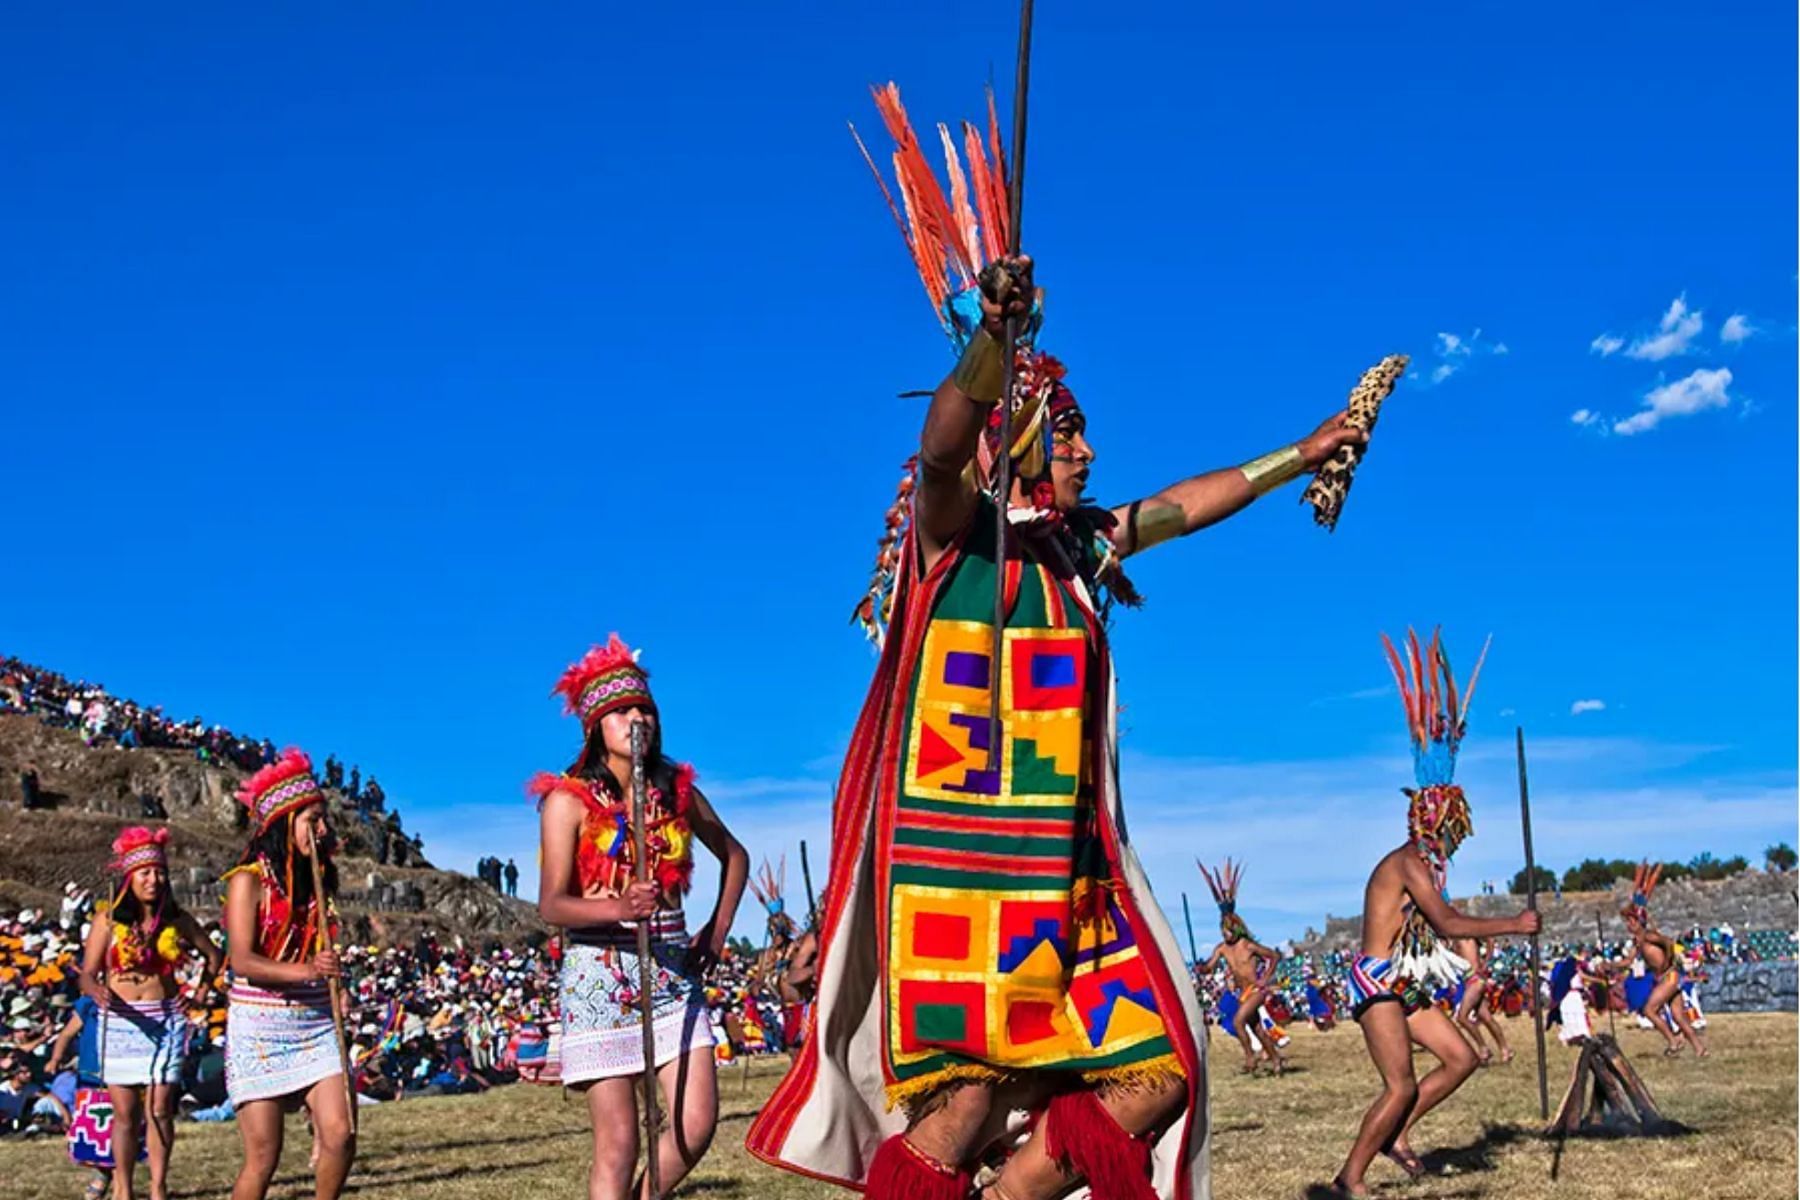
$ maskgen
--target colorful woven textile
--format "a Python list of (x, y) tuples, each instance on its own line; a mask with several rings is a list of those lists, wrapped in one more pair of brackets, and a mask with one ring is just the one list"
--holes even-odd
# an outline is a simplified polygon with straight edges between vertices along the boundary
[(139, 1086), (179, 1083), (190, 1024), (175, 1000), (129, 1002), (116, 999), (102, 1014), (102, 1079), (110, 1086)]
[[(114, 1165), (112, 1143), (113, 1106), (109, 1091), (104, 1087), (81, 1086), (78, 1090), (67, 1133), (68, 1152), (71, 1161), (79, 1166), (111, 1169)], [(148, 1137), (139, 1140), (137, 1161), (142, 1162), (147, 1158)]]
[(1133, 922), (1115, 899), (1120, 886), (1098, 826), (1093, 769), (1105, 757), (1090, 679), (1104, 663), (1105, 642), (1068, 569), (1025, 537), (1023, 560), (1008, 562), (1011, 605), (1001, 656), (1002, 756), (990, 756), (989, 677), (995, 587), (991, 508), (940, 593), (913, 668), (899, 781), (878, 810), (886, 961), (886, 1072), (890, 1100), (904, 1103), (954, 1078), (1001, 1078), (1022, 1068), (1075, 1071), (1090, 1079), (1149, 1071), (1179, 1074)]
[[(644, 1049), (638, 996), (640, 970), (633, 925), (621, 924), (599, 931), (585, 931), (566, 950), (560, 977), (562, 1028), (561, 1048), (561, 1079), (564, 1085), (638, 1074), (644, 1069)], [(689, 945), (682, 913), (665, 911), (653, 918), (652, 953), (656, 966), (652, 1007), (656, 1066), (661, 1066), (695, 1049), (711, 1049), (713, 1038), (700, 981), (684, 972), (683, 962)]]
[(277, 990), (257, 987), (240, 980), (234, 982), (230, 992), (226, 1041), (226, 1088), (234, 1105), (296, 1094), (323, 1080), (343, 1073), (326, 984), (318, 983)]
[(1004, 752), (995, 771), (989, 763), (987, 699), (995, 563), (992, 506), (983, 499), (961, 540), (921, 575), (916, 542), (907, 538), (897, 578), (894, 619), (859, 719), (834, 803), (831, 869), (822, 911), (818, 993), (807, 1039), (787, 1077), (754, 1122), (746, 1145), (763, 1161), (828, 1181), (862, 1187), (879, 1145), (906, 1127), (905, 1103), (957, 1078), (992, 1080), (1001, 1110), (1041, 1107), (1045, 1073), (1061, 1074), (1070, 1084), (1179, 1077), (1190, 1092), (1182, 1116), (1153, 1145), (1155, 1185), (1164, 1197), (1199, 1200), (1208, 1190), (1202, 1019), (1173, 938), (1121, 828), (1117, 793), (1114, 684), (1106, 639), (1085, 577), (1094, 565), (1065, 558), (1066, 539), (1019, 535), (1030, 550), (1007, 564), (1010, 605), (1001, 668)]

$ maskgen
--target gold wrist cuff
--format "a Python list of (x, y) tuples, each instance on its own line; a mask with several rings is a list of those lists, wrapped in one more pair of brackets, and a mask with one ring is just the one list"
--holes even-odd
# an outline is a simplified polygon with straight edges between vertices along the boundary
[(985, 328), (979, 328), (971, 338), (951, 376), (951, 381), (957, 389), (974, 401), (985, 404), (998, 403), (1004, 388), (1004, 374), (1003, 351), (1001, 344), (991, 337)]
[(1280, 487), (1305, 473), (1304, 461), (1297, 446), (1289, 445), (1244, 464), (1240, 468), (1255, 494), (1261, 496)]

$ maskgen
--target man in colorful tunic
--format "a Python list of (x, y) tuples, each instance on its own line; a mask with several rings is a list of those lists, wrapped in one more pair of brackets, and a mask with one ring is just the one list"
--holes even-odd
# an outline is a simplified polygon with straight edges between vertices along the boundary
[[(1365, 437), (1334, 416), (1306, 437), (1247, 465), (1202, 473), (1109, 512), (1084, 498), (1095, 451), (1059, 363), (1034, 351), (1022, 352), (1001, 438), (1005, 322), (1036, 326), (1039, 306), (1030, 259), (1005, 257), (1005, 179), (990, 105), (989, 140), (965, 126), (969, 175), (951, 153), (952, 202), (934, 178), (891, 85), (876, 95), (894, 140), (911, 248), (936, 310), (962, 356), (931, 399), (916, 459), (890, 517), (875, 580), (859, 614), (884, 647), (834, 800), (833, 859), (823, 909), (818, 994), (806, 1044), (747, 1138), (750, 1152), (783, 1168), (864, 1190), (874, 1199), (961, 1200), (979, 1183), (992, 1200), (1046, 1200), (1084, 1181), (1103, 1200), (1202, 1199), (1208, 1191), (1202, 1020), (1177, 947), (1121, 825), (1116, 768), (1116, 700), (1105, 624), (1108, 600), (1134, 601), (1119, 560), (1219, 521)], [(1018, 462), (1002, 552), (986, 477), (1002, 446)], [(1005, 620), (999, 663), (993, 661), (997, 566), (1003, 566)], [(988, 706), (997, 669), (998, 739)]]

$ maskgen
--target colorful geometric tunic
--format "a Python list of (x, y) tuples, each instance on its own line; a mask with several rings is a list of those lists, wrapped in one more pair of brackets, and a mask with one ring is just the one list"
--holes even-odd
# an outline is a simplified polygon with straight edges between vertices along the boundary
[(951, 1080), (977, 1078), (995, 1084), (997, 1112), (1040, 1106), (1046, 1073), (1061, 1073), (1070, 1085), (1180, 1078), (1189, 1090), (1181, 1118), (1153, 1146), (1153, 1181), (1161, 1196), (1205, 1200), (1208, 1184), (1202, 1019), (1173, 938), (1123, 831), (1118, 807), (1114, 684), (1106, 640), (1088, 582), (1095, 561), (1074, 562), (1075, 539), (1016, 528), (1007, 568), (1009, 606), (1000, 667), (1003, 755), (990, 764), (988, 704), (995, 564), (992, 505), (983, 499), (965, 533), (924, 573), (912, 537), (903, 548), (886, 644), (855, 731), (834, 802), (831, 870), (823, 904), (818, 995), (806, 1040), (790, 1071), (751, 1127), (747, 1149), (771, 1164), (846, 1186), (861, 1187), (877, 1146), (907, 1126), (906, 1107)]
[(996, 769), (990, 749), (989, 675), (994, 597), (993, 523), (979, 521), (938, 595), (911, 677), (900, 775), (878, 815), (884, 905), (888, 1099), (904, 1103), (954, 1078), (999, 1078), (1024, 1069), (1074, 1071), (1087, 1079), (1179, 1073), (1134, 929), (1115, 898), (1119, 888), (1098, 827), (1094, 766), (1105, 759), (1101, 695), (1087, 684), (1105, 668), (1105, 635), (1078, 588), (1065, 540), (1021, 535), (1020, 555), (1007, 563), (1008, 614), (1001, 661), (1002, 755)]

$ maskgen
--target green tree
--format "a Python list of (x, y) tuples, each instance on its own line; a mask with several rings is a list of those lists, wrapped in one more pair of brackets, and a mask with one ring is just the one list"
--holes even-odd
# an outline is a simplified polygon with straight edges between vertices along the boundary
[(1765, 849), (1765, 866), (1771, 871), (1792, 871), (1796, 866), (1798, 861), (1795, 849), (1785, 842), (1781, 842)]
[[(1619, 863), (1590, 858), (1568, 869), (1564, 874), (1562, 884), (1564, 891), (1602, 891), (1610, 889), (1620, 874), (1618, 870)], [(1628, 877), (1631, 871), (1628, 867), (1624, 873)]]
[[(1556, 875), (1550, 870), (1540, 865), (1535, 867), (1536, 889), (1539, 893), (1550, 893), (1556, 885)], [(1522, 867), (1514, 876), (1509, 886), (1509, 891), (1515, 895), (1523, 895), (1527, 893), (1527, 873)]]

